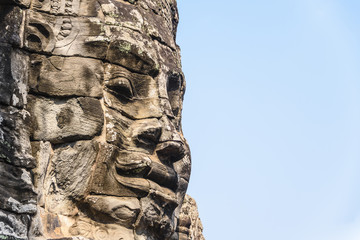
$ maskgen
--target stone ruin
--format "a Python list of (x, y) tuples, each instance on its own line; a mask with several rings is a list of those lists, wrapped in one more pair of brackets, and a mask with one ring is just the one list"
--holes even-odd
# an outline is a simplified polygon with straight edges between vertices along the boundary
[(181, 130), (181, 114), (185, 83), (180, 60), (180, 50), (175, 41), (178, 19), (177, 0), (0, 0), (0, 239), (63, 240), (149, 240), (186, 239), (203, 240), (202, 229), (195, 201), (186, 194), (191, 168), (190, 150)]

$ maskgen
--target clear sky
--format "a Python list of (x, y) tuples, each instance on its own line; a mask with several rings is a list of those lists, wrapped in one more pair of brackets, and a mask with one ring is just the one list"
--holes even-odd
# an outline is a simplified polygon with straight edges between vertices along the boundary
[(197, 200), (206, 239), (213, 240), (360, 240), (360, 0), (231, 0), (225, 1), (203, 0), (178, 0), (180, 19), (177, 41), (182, 50), (182, 63), (187, 82), (183, 114), (183, 129), (192, 150), (193, 169), (188, 192)]

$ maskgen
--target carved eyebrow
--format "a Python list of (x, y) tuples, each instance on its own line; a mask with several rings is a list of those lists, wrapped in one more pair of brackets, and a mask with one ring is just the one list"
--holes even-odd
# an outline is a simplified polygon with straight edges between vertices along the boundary
[(130, 72), (126, 72), (125, 70), (123, 71), (118, 71), (111, 73), (111, 76), (109, 80), (121, 77), (125, 78), (129, 80), (131, 80), (132, 76), (131, 78), (131, 74)]
[(117, 78), (125, 78), (131, 82), (133, 89), (135, 86), (133, 85), (137, 82), (135, 81), (139, 81), (139, 79), (141, 79), (152, 77), (146, 74), (141, 74), (129, 71), (126, 69), (122, 69), (110, 73), (111, 76), (109, 77), (108, 81)]

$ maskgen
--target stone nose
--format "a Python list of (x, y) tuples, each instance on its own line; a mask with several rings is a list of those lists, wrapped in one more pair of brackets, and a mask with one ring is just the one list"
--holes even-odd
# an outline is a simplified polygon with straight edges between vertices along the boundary
[(171, 141), (166, 141), (168, 142), (159, 143), (156, 149), (156, 152), (160, 161), (161, 161), (165, 163), (172, 163), (177, 161), (183, 158), (185, 154), (185, 149), (184, 144), (183, 142)]
[(185, 154), (185, 148), (183, 140), (180, 135), (179, 133), (173, 124), (166, 115), (163, 115), (161, 119), (160, 118), (160, 123), (162, 127), (162, 131), (157, 148), (155, 150), (159, 158), (162, 162), (170, 163), (175, 162), (181, 159)]
[(159, 119), (162, 128), (162, 132), (159, 140), (160, 144), (162, 142), (172, 141), (183, 142), (183, 140), (176, 128), (172, 122), (166, 115), (164, 115)]
[(138, 122), (133, 133), (133, 140), (138, 147), (144, 148), (153, 151), (158, 143), (162, 132), (162, 127), (160, 123), (157, 119), (147, 119), (149, 120), (145, 121)]
[(165, 114), (164, 116), (159, 119), (148, 119), (139, 121), (136, 123), (136, 127), (133, 127), (132, 135), (132, 139), (136, 146), (142, 148), (146, 149), (150, 152), (155, 151), (161, 161), (168, 163), (177, 161), (183, 157), (185, 153), (185, 148), (183, 140), (181, 136), (173, 124)]

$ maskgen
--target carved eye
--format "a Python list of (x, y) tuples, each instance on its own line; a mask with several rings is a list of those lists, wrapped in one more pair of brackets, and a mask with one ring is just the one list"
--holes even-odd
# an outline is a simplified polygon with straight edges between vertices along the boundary
[(129, 80), (127, 78), (123, 77), (117, 77), (108, 81), (107, 86), (109, 89), (113, 90), (116, 94), (120, 95), (129, 99), (133, 97), (133, 92), (132, 87)]
[(180, 74), (176, 73), (169, 75), (167, 86), (168, 95), (170, 104), (172, 108), (172, 113), (173, 111), (174, 116), (178, 116), (181, 107), (182, 101), (182, 94), (181, 90), (182, 86), (182, 78)]
[(177, 91), (179, 91), (181, 87), (181, 79), (180, 75), (176, 74), (173, 74), (169, 76), (168, 81), (167, 88), (168, 92)]

